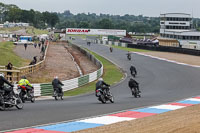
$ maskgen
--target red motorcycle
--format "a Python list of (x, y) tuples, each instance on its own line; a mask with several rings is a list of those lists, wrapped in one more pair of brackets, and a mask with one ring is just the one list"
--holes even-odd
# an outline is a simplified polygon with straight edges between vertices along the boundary
[(34, 89), (32, 86), (32, 89), (28, 89), (27, 87), (22, 85), (18, 85), (18, 90), (17, 88), (19, 95), (19, 96), (24, 104), (26, 100), (27, 101), (31, 101), (33, 104), (35, 101), (34, 93)]

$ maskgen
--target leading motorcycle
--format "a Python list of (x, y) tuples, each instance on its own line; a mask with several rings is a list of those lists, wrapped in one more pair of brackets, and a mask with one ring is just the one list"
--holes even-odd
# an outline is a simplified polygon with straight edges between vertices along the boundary
[(18, 94), (16, 94), (13, 90), (13, 89), (14, 88), (9, 88), (12, 89), (12, 91), (11, 92), (7, 92), (4, 90), (0, 90), (0, 110), (3, 110), (14, 107), (14, 106), (18, 109), (23, 109), (23, 103), (21, 99)]
[(98, 100), (105, 104), (108, 100), (109, 101), (112, 103), (114, 103), (114, 98), (111, 92), (110, 91), (110, 87), (107, 92), (106, 92), (105, 88), (103, 91), (101, 88), (96, 90), (96, 95), (98, 98)]

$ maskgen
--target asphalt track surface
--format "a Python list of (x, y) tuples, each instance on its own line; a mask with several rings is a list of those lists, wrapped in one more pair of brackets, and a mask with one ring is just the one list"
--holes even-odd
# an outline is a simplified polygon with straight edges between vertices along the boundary
[(115, 98), (115, 103), (101, 104), (93, 94), (88, 94), (64, 99), (63, 101), (56, 101), (52, 99), (50, 100), (36, 101), (36, 103), (26, 103), (23, 110), (18, 110), (14, 108), (6, 111), (0, 111), (0, 131), (33, 126), (44, 124), (52, 123), (71, 120), (88, 117), (110, 113), (127, 109), (137, 108), (146, 106), (155, 105), (171, 102), (198, 95), (200, 94), (199, 82), (200, 76), (200, 69), (182, 65), (180, 65), (143, 56), (142, 55), (132, 54), (132, 61), (128, 61), (126, 57), (127, 52), (118, 49), (114, 49), (113, 53), (109, 53), (109, 47), (97, 44), (91, 44), (90, 47), (86, 45), (86, 41), (76, 38), (75, 43), (87, 48), (111, 60), (120, 66), (124, 70), (128, 72), (128, 77), (130, 76), (129, 72), (129, 68), (132, 63), (135, 65), (138, 71), (138, 75), (136, 79), (140, 84), (141, 92), (142, 90), (141, 98), (133, 98), (128, 87), (128, 82), (129, 78), (127, 78), (120, 84), (116, 86), (111, 88), (111, 90)]

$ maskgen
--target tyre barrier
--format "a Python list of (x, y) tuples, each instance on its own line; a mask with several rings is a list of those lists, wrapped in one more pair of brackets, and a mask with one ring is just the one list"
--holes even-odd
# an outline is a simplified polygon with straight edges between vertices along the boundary
[[(88, 59), (92, 61), (93, 63), (99, 67), (100, 68), (96, 71), (86, 75), (84, 75), (80, 77), (68, 80), (62, 81), (63, 85), (64, 83), (63, 90), (63, 91), (67, 91), (80, 87), (96, 80), (100, 77), (102, 76), (103, 72), (103, 64), (91, 54), (89, 52), (74, 44), (69, 44), (71, 45), (75, 48), (79, 50), (81, 52), (88, 57)], [(34, 95), (37, 96), (49, 96), (53, 94), (53, 88), (51, 83), (42, 83), (40, 84), (32, 84), (34, 88)], [(17, 86), (17, 84), (16, 83), (14, 89), (16, 92)]]

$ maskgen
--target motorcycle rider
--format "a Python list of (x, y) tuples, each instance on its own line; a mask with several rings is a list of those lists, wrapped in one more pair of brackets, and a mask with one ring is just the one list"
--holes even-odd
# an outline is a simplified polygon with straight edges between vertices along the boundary
[(128, 53), (126, 54), (128, 59), (131, 60), (131, 54), (128, 50)]
[(27, 92), (28, 92), (33, 89), (33, 87), (27, 79), (26, 76), (22, 76), (20, 81), (17, 83), (21, 86), (25, 86), (27, 88)]
[[(135, 67), (133, 66), (135, 65), (131, 65), (130, 69), (131, 75), (138, 75), (137, 74), (137, 72)], [(135, 77), (136, 76), (134, 76), (134, 77)]]
[(131, 77), (128, 84), (131, 90), (133, 89), (137, 89), (137, 90), (140, 94), (141, 92), (139, 89), (139, 83), (132, 78)]
[(55, 76), (52, 82), (52, 85), (55, 92), (57, 88), (60, 94), (61, 93), (64, 91), (62, 91), (62, 87), (61, 86), (65, 85), (59, 80), (57, 76)]
[(109, 89), (110, 85), (109, 85), (103, 81), (103, 78), (99, 78), (98, 82), (96, 84), (96, 90), (101, 89), (103, 90), (101, 91), (107, 90), (105, 91), (107, 96), (108, 95), (109, 95), (108, 91), (109, 93)]
[[(0, 73), (0, 90), (5, 90), (5, 92), (10, 93), (12, 91), (13, 91), (14, 84), (13, 86), (9, 81), (4, 78), (4, 73)], [(8, 84), (11, 88), (4, 87), (4, 83)]]

